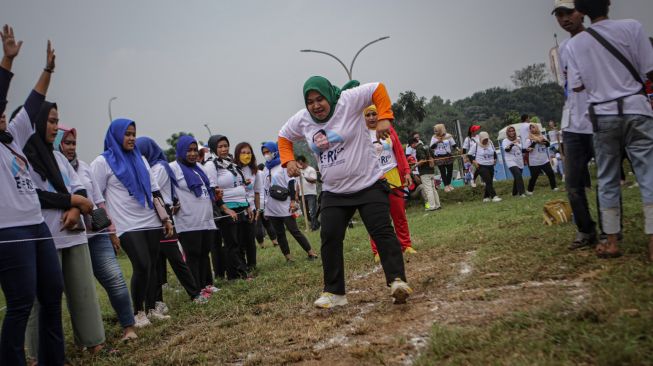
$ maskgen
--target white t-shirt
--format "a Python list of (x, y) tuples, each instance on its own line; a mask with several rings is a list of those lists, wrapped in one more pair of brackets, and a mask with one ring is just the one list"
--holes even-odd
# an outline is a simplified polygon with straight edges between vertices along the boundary
[(204, 165), (204, 169), (210, 181), (211, 187), (218, 188), (223, 190), (223, 202), (228, 203), (248, 203), (245, 183), (242, 176), (238, 173), (235, 175), (227, 169), (223, 168), (216, 169), (216, 165), (214, 161), (209, 161)]
[(372, 97), (379, 84), (375, 83), (370, 83), (342, 92), (331, 118), (327, 123), (315, 123), (306, 109), (300, 110), (286, 122), (279, 133), (280, 136), (292, 141), (305, 139), (316, 157), (322, 175), (323, 191), (339, 194), (351, 194), (362, 190), (371, 186), (383, 176), (382, 172), (377, 162), (377, 158), (369, 141), (369, 133), (363, 115), (363, 109), (373, 103)]
[(528, 138), (530, 134), (530, 127), (531, 123), (529, 122), (520, 122), (518, 128), (519, 137), (521, 141), (526, 141)]
[(305, 179), (308, 178), (313, 180), (317, 180), (317, 173), (315, 169), (308, 164), (307, 167), (302, 170), (302, 174), (303, 178), (302, 183), (303, 195), (317, 195), (317, 183), (310, 183)]
[(413, 149), (409, 143), (406, 147), (405, 151), (405, 155), (408, 156), (413, 156), (416, 160), (416, 149)]
[(84, 187), (87, 192), (88, 198), (91, 199), (95, 206), (96, 206), (106, 201), (105, 200), (97, 184), (93, 179), (90, 165), (85, 162), (81, 160), (78, 160), (78, 165), (77, 174)]
[(258, 182), (255, 186), (256, 193), (259, 193), (261, 201), (261, 205), (262, 203), (263, 197), (265, 193), (264, 190), (264, 180), (265, 178), (264, 171), (259, 170), (256, 175), (256, 181)]
[[(160, 192), (165, 204), (172, 205), (173, 203), (172, 185), (171, 184), (170, 178), (164, 166), (160, 164), (156, 164), (150, 168), (151, 173), (157, 183)], [(176, 192), (176, 187), (175, 188), (175, 194)]]
[[(504, 154), (506, 167), (510, 168), (515, 166), (523, 169), (524, 165), (522, 153), (522, 148), (521, 143), (519, 138), (513, 142), (506, 138), (502, 142), (502, 149)], [(512, 144), (514, 144), (509, 152), (505, 150)]]
[(0, 176), (0, 183), (3, 187), (0, 199), (0, 229), (40, 224), (44, 221), (37, 193), (31, 176), (32, 170), (31, 165), (26, 166), (27, 159), (23, 152), (23, 147), (34, 132), (27, 113), (23, 107), (13, 120), (7, 125), (7, 132), (11, 133), (14, 139), (9, 145), (17, 154), (21, 155), (24, 160), (17, 158), (5, 144), (0, 144), (0, 168), (2, 172)]
[[(198, 198), (188, 187), (182, 169), (176, 161), (169, 164), (178, 184), (175, 190), (176, 196), (179, 199), (180, 209), (174, 217), (175, 228), (178, 233), (193, 231), (208, 230), (216, 230), (215, 223), (213, 217), (213, 210), (212, 201), (208, 191), (204, 184), (202, 187), (202, 195)], [(199, 173), (193, 172), (195, 174), (199, 177)]]
[(589, 114), (588, 109), (589, 107), (587, 91), (585, 90), (575, 93), (569, 85), (568, 77), (569, 59), (569, 53), (566, 51), (569, 44), (569, 39), (562, 41), (559, 47), (560, 61), (560, 65), (565, 83), (565, 94), (566, 96), (562, 120), (561, 123), (562, 131), (584, 134), (593, 134), (593, 129), (592, 124), (589, 118)]
[(473, 156), (475, 161), (480, 165), (491, 166), (495, 164), (495, 157), (494, 159), (495, 149), (493, 143), (489, 141), (488, 145), (484, 147), (480, 143), (478, 144), (472, 145), (469, 155)]
[[(91, 168), (94, 180), (97, 184), (106, 201), (106, 206), (110, 216), (116, 228), (117, 234), (119, 236), (126, 232), (137, 229), (153, 229), (162, 227), (161, 222), (156, 213), (155, 210), (141, 204), (133, 197), (122, 183), (117, 178), (108, 164), (104, 156), (100, 155), (91, 164)], [(152, 192), (160, 190), (146, 159), (142, 159), (150, 174), (151, 188)]]
[(443, 141), (438, 141), (435, 136), (432, 136), (429, 147), (433, 147), (433, 151), (435, 156), (445, 156), (451, 154), (452, 150), (456, 145), (455, 141), (451, 135), (447, 134), (443, 139)]
[[(260, 194), (261, 188), (261, 183), (258, 178), (258, 174), (254, 174), (249, 167), (246, 166), (242, 168), (242, 171), (246, 181), (245, 184), (246, 194), (247, 200), (254, 209), (255, 197), (256, 193)], [(258, 170), (255, 172), (258, 173)]]
[(465, 138), (463, 142), (463, 149), (469, 153), (470, 149), (476, 144), (478, 144), (478, 136), (473, 136), (471, 139), (469, 136)]
[[(582, 32), (568, 42), (567, 51), (569, 55), (568, 75), (570, 90), (584, 85), (587, 91), (589, 103), (604, 103), (595, 106), (596, 115), (618, 115), (617, 102), (607, 102), (618, 98), (628, 96), (624, 100), (624, 114), (633, 114), (653, 116), (653, 111), (647, 97), (642, 94), (637, 94), (642, 88), (641, 84), (635, 80), (626, 67), (612, 54), (587, 32)], [(642, 76), (642, 80), (646, 80), (646, 73), (653, 71), (653, 48), (640, 23), (634, 20), (615, 20), (607, 19), (594, 24), (590, 27), (601, 35), (629, 60)]]
[[(533, 150), (529, 152), (529, 166), (540, 166), (549, 163), (549, 149), (543, 144), (538, 143), (533, 146)], [(531, 147), (532, 141), (528, 138), (525, 143), (524, 148), (527, 149)]]
[(375, 154), (377, 157), (377, 162), (379, 166), (384, 174), (397, 167), (397, 162), (394, 154), (392, 140), (388, 138), (382, 141), (377, 140), (376, 131), (374, 130), (369, 130), (370, 137), (371, 139)]
[[(62, 231), (62, 217), (65, 210), (57, 209), (42, 209), (43, 218), (48, 226), (53, 237), (56, 249), (62, 249), (82, 244), (87, 243), (86, 231), (75, 232), (66, 230)], [(74, 169), (65, 156), (57, 151), (53, 151), (54, 155), (60, 170), (65, 186), (70, 194), (85, 188)], [(38, 173), (31, 171), (33, 181), (37, 189), (49, 192), (57, 192), (49, 181), (41, 179)], [(84, 217), (80, 217), (82, 221)]]
[(278, 185), (282, 187), (287, 188), (290, 182), (294, 182), (294, 178), (290, 178), (287, 174), (286, 169), (281, 167), (281, 165), (277, 165), (270, 170), (266, 167), (264, 171), (264, 208), (266, 217), (286, 217), (291, 216), (290, 209), (290, 204), (291, 198), (289, 197), (284, 201), (280, 201), (270, 197), (269, 192), (270, 188), (274, 185)]
[(558, 130), (552, 129), (553, 130), (549, 130), (547, 134), (550, 142), (552, 143), (550, 144), (559, 144), (560, 142), (560, 133)]

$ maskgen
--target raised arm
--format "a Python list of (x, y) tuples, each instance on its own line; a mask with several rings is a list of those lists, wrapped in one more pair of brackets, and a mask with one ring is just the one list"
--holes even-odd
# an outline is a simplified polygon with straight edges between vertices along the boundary
[(7, 25), (4, 25), (0, 34), (3, 46), (3, 56), (0, 62), (0, 114), (4, 113), (7, 103), (7, 95), (11, 79), (13, 75), (11, 72), (13, 60), (18, 54), (22, 45), (23, 41), (16, 42), (14, 36), (13, 29)]

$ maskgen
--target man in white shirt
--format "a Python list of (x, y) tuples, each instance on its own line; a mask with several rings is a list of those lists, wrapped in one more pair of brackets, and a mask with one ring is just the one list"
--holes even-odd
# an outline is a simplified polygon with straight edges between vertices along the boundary
[(302, 176), (302, 193), (303, 191), (307, 212), (305, 213), (307, 218), (310, 218), (310, 222), (311, 230), (314, 231), (319, 229), (319, 223), (317, 215), (317, 171), (307, 163), (307, 159), (303, 156), (298, 156), (296, 160), (300, 165)]
[[(620, 167), (624, 147), (631, 161), (641, 190), (645, 221), (645, 231), (649, 236), (649, 257), (653, 261), (653, 163), (653, 110), (644, 90), (642, 75), (653, 78), (653, 49), (640, 23), (633, 20), (608, 20), (610, 0), (575, 0), (575, 8), (591, 18), (592, 26), (569, 41), (567, 49), (569, 55), (568, 78), (569, 87), (576, 92), (587, 91), (591, 119), (594, 129), (594, 144), (597, 166), (600, 210), (603, 230), (607, 235), (607, 242), (597, 245), (597, 254), (602, 258), (613, 258), (621, 255), (617, 243), (620, 226)], [(611, 51), (589, 32), (595, 32), (607, 41), (621, 56)]]
[[(588, 116), (587, 92), (575, 93), (568, 88), (567, 71), (569, 62), (567, 48), (569, 41), (574, 37), (585, 30), (583, 23), (584, 15), (576, 10), (572, 0), (555, 0), (553, 13), (561, 27), (570, 34), (570, 38), (562, 42), (559, 47), (560, 65), (565, 84), (565, 103), (561, 125), (563, 138), (565, 142), (565, 157), (564, 161), (566, 174), (565, 183), (568, 197), (574, 216), (577, 232), (574, 241), (567, 247), (571, 250), (597, 245), (596, 223), (592, 219), (586, 194), (586, 187), (591, 186), (588, 164), (593, 157), (592, 126)], [(555, 131), (555, 125), (550, 123), (550, 140), (552, 144), (556, 142), (551, 132)]]

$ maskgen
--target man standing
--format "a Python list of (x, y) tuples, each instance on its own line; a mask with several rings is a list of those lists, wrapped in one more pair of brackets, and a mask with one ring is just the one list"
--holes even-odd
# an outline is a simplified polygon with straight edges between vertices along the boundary
[(593, 220), (589, 210), (586, 189), (590, 184), (588, 165), (593, 156), (592, 127), (588, 114), (587, 92), (574, 93), (568, 86), (567, 73), (569, 61), (569, 56), (567, 49), (570, 39), (574, 37), (585, 30), (583, 23), (584, 15), (576, 10), (572, 0), (556, 0), (553, 13), (561, 27), (569, 33), (571, 38), (563, 41), (559, 47), (560, 65), (565, 84), (565, 105), (561, 125), (566, 154), (565, 165), (566, 177), (565, 181), (568, 198), (573, 212), (577, 230), (576, 237), (568, 248), (572, 250), (593, 246), (597, 244), (596, 224)]
[(568, 56), (568, 86), (576, 92), (587, 91), (590, 117), (594, 132), (593, 138), (597, 168), (601, 220), (608, 242), (597, 245), (597, 255), (602, 258), (613, 258), (621, 255), (617, 243), (620, 226), (620, 171), (623, 148), (631, 160), (634, 172), (640, 185), (645, 219), (645, 231), (649, 236), (649, 259), (653, 260), (653, 163), (653, 110), (646, 95), (642, 75), (653, 78), (653, 49), (640, 23), (633, 20), (608, 20), (610, 0), (575, 0), (575, 9), (591, 18), (592, 26), (569, 41), (567, 48)]
[(307, 159), (303, 156), (298, 156), (296, 160), (300, 166), (303, 179), (302, 180), (302, 190), (307, 207), (306, 218), (310, 220), (311, 231), (319, 230), (319, 224), (317, 216), (317, 171), (307, 163)]

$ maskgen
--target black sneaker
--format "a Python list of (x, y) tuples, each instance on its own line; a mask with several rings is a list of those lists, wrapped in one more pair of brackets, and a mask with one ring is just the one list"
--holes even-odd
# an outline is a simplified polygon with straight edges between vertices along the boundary
[(568, 246), (568, 250), (575, 250), (585, 248), (589, 248), (593, 247), (598, 243), (597, 238), (595, 234), (587, 236), (587, 234), (577, 233), (576, 239)]

